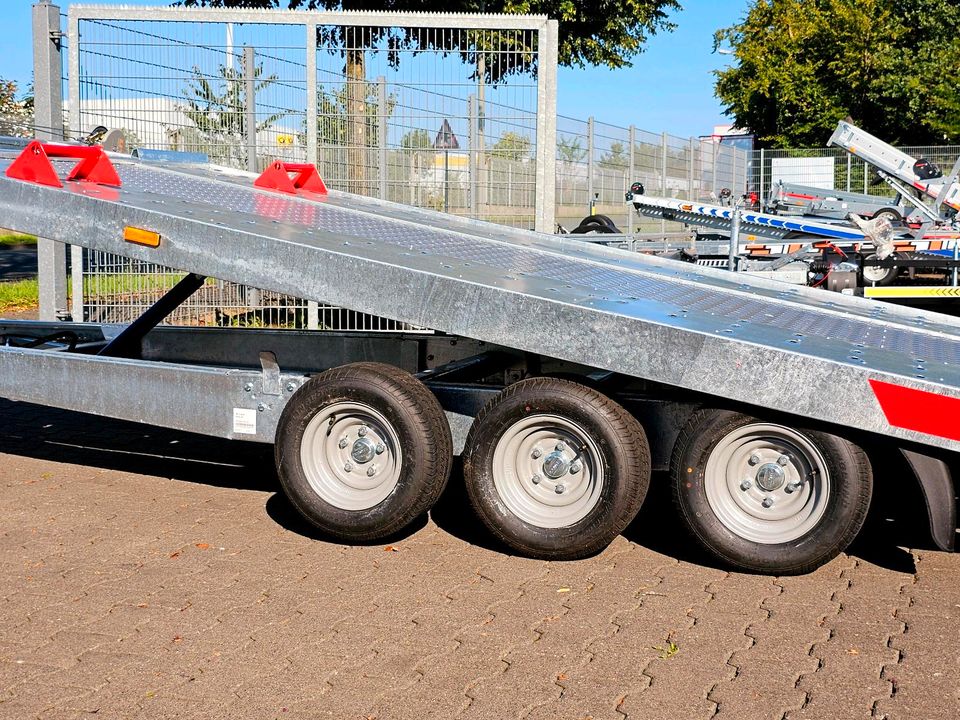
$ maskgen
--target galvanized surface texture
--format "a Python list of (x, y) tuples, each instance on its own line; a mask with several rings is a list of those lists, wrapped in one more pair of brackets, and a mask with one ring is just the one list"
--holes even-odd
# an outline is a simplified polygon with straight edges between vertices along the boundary
[[(70, 182), (61, 190), (0, 177), (0, 214), (17, 230), (351, 308), (494, 343), (616, 371), (757, 406), (958, 450), (959, 440), (890, 427), (867, 381), (874, 378), (960, 400), (960, 324), (951, 318), (778, 283), (584, 244), (570, 239), (520, 231), (335, 192), (324, 198), (303, 198), (252, 189), (252, 175), (200, 167), (161, 168), (115, 159), (124, 186), (119, 189)], [(126, 224), (158, 231), (163, 239), (156, 250), (122, 242)], [(0, 160), (4, 170), (12, 154)]]

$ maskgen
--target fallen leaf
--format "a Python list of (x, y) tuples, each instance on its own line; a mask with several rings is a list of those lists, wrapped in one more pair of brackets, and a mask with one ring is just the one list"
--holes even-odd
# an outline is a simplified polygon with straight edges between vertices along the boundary
[(571, 591), (572, 590), (568, 587), (562, 587), (557, 590), (557, 593), (567, 593)]
[(173, 641), (174, 643), (178, 643), (182, 641), (182, 637), (178, 635), (176, 635), (175, 637), (174, 635)]
[(180, 551), (175, 551), (168, 556), (171, 558), (176, 558), (180, 556)]
[(568, 679), (568, 677), (565, 673), (561, 673), (557, 675), (557, 680), (559, 681), (563, 681)]
[(209, 549), (210, 545), (207, 543), (197, 543), (196, 542), (195, 547), (201, 550), (205, 550)]
[(136, 607), (140, 608), (144, 608), (148, 607), (148, 604), (146, 603), (139, 603)]
[(848, 655), (859, 655), (860, 651), (856, 648), (851, 648), (846, 651)]
[(387, 552), (398, 552), (400, 548), (390, 545), (384, 547), (384, 551)]

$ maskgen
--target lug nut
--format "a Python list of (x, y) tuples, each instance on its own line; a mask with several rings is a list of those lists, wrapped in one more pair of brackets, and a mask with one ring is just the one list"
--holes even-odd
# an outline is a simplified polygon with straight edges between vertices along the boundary
[(348, 444), (347, 438), (343, 438), (339, 441), (338, 446), (341, 450), (342, 449), (346, 448)]
[(786, 493), (792, 493), (796, 491), (801, 488), (801, 483), (791, 482), (785, 488)]
[(252, 383), (246, 383), (244, 386), (244, 391), (249, 392), (253, 391), (253, 387)]
[(541, 457), (542, 456), (542, 452), (539, 448), (535, 448), (532, 452), (532, 457), (533, 459), (537, 459)]
[(772, 498), (768, 497), (765, 497), (761, 503), (763, 507), (768, 509), (773, 506), (774, 502)]
[(561, 494), (565, 491), (565, 487), (563, 484), (559, 484), (555, 486), (555, 490), (556, 494)]
[(570, 473), (574, 474), (579, 473), (581, 469), (581, 465), (576, 462), (570, 465)]
[(541, 476), (537, 474), (532, 476), (531, 480), (533, 484), (539, 484), (541, 481)]
[(293, 392), (296, 388), (296, 385), (292, 382), (288, 382), (286, 386), (286, 390), (289, 392)]
[(371, 477), (376, 474), (377, 470), (377, 466), (374, 464), (369, 467), (366, 473), (368, 477)]
[(358, 430), (358, 434), (360, 437), (364, 437), (367, 433), (368, 432), (368, 428), (364, 425), (365, 426), (361, 426)]
[(740, 485), (741, 490), (745, 491), (749, 490), (752, 486), (752, 482), (749, 480), (743, 480)]
[(385, 450), (386, 449), (384, 444), (382, 443), (378, 443), (375, 449), (376, 454), (382, 454)]
[(555, 447), (556, 452), (561, 452), (565, 451), (566, 448), (563, 442), (558, 442)]
[(754, 454), (750, 456), (749, 461), (748, 461), (751, 466), (759, 464), (760, 460), (760, 457), (756, 454)]
[(344, 467), (344, 471), (347, 472), (351, 472), (353, 468), (352, 464), (348, 462), (349, 463), (345, 463)]
[(788, 455), (783, 454), (785, 455), (780, 455), (777, 460), (777, 463), (781, 466), (786, 466), (789, 462), (790, 459)]

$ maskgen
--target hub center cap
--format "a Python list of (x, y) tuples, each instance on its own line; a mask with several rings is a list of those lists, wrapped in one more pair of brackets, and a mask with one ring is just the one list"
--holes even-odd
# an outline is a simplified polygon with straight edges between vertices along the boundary
[(373, 441), (366, 437), (362, 437), (355, 441), (351, 450), (351, 457), (359, 464), (363, 464), (368, 462), (374, 458), (376, 454), (376, 446)]
[(543, 471), (545, 475), (551, 479), (557, 479), (566, 474), (569, 470), (570, 464), (561, 452), (553, 452), (548, 455), (543, 464)]
[(766, 463), (758, 469), (755, 479), (758, 486), (765, 491), (774, 491), (780, 488), (785, 482), (785, 473), (783, 467), (775, 463)]

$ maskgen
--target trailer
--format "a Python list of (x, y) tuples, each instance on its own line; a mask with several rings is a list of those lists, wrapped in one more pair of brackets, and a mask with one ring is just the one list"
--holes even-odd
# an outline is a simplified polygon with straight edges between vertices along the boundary
[[(953, 550), (956, 522), (951, 466), (960, 447), (960, 321), (945, 317), (583, 243), (575, 239), (507, 228), (326, 189), (313, 166), (274, 163), (260, 176), (201, 165), (156, 165), (92, 148), (32, 143), (20, 153), (0, 151), (0, 217), (15, 230), (182, 270), (186, 277), (138, 320), (123, 327), (88, 323), (0, 322), (0, 397), (228, 438), (274, 444), (278, 480), (294, 506), (312, 523), (335, 538), (364, 542), (389, 536), (432, 507), (447, 482), (454, 454), (460, 454), (469, 502), (492, 534), (519, 552), (540, 558), (579, 558), (602, 549), (637, 515), (655, 470), (667, 473), (680, 519), (702, 546), (729, 565), (763, 572), (802, 573), (832, 558), (852, 541), (866, 518), (874, 483), (872, 467), (899, 463), (917, 477), (926, 499), (932, 536), (940, 547)], [(208, 278), (218, 278), (341, 306), (434, 330), (433, 334), (317, 332), (162, 327), (159, 322)]]
[(795, 215), (844, 220), (852, 213), (869, 218), (874, 218), (879, 215), (886, 214), (895, 222), (901, 222), (912, 214), (914, 207), (909, 203), (904, 201), (899, 194), (894, 198), (821, 188), (778, 180), (773, 184), (765, 207), (777, 215)]

